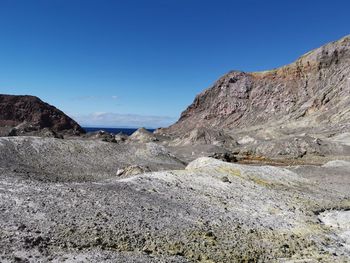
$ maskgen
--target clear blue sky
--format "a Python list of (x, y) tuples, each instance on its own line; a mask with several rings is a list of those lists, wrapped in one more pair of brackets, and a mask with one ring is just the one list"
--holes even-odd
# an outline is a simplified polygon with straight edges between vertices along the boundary
[(303, 0), (278, 1), (172, 0), (117, 1), (97, 0), (0, 0), (0, 93), (29, 94), (37, 96), (61, 109), (84, 125), (111, 126), (143, 126), (154, 127), (167, 125), (176, 120), (181, 112), (192, 102), (195, 95), (212, 84), (218, 77), (231, 70), (256, 71), (274, 68), (291, 62), (304, 53), (323, 44), (350, 34), (350, 0), (319, 1)]

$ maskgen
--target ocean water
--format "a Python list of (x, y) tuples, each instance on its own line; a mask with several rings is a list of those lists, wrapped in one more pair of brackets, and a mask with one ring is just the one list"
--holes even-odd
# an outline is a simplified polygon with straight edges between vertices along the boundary
[[(94, 132), (102, 130), (106, 132), (113, 133), (113, 134), (117, 134), (121, 132), (125, 134), (130, 135), (138, 129), (136, 128), (107, 128), (89, 127), (83, 127), (83, 129), (87, 132)], [(152, 132), (156, 129), (147, 129), (148, 131)]]

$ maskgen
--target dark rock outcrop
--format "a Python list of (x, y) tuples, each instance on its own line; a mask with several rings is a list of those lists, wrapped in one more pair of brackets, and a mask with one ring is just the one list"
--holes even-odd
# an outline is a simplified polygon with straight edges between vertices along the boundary
[(209, 156), (209, 157), (217, 159), (222, 161), (229, 162), (236, 162), (238, 161), (236, 157), (233, 153), (229, 152), (226, 152), (222, 153), (215, 153)]
[(61, 137), (64, 135), (79, 135), (86, 132), (75, 121), (53, 106), (46, 103), (34, 96), (2, 95), (0, 97), (0, 136), (7, 136), (32, 135), (50, 137)]
[(100, 131), (90, 132), (86, 133), (83, 137), (94, 140), (95, 139), (107, 142), (117, 142), (115, 138), (115, 135), (112, 133), (107, 132), (103, 130), (98, 130)]
[(327, 125), (343, 123), (350, 123), (350, 35), (337, 41), (328, 44), (306, 54), (290, 65), (269, 71), (249, 73), (236, 71), (230, 72), (222, 77), (210, 88), (197, 95), (194, 101), (182, 114), (178, 122), (168, 128), (158, 130), (159, 133), (178, 136), (192, 130), (202, 127), (219, 130), (236, 128), (243, 129), (258, 126), (280, 125), (292, 121), (304, 121), (304, 126), (310, 126), (322, 124)]

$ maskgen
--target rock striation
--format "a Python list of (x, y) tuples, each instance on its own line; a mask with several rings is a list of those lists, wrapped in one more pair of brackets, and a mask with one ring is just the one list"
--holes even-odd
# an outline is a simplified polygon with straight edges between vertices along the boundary
[(350, 122), (350, 35), (341, 39), (318, 48), (302, 56), (293, 63), (283, 67), (268, 71), (250, 73), (238, 71), (232, 71), (220, 78), (213, 86), (196, 96), (193, 103), (182, 113), (180, 119), (173, 125), (166, 129), (162, 129), (157, 132), (169, 135), (173, 134), (180, 135), (201, 127), (218, 130), (235, 128), (244, 129), (262, 125), (266, 127), (284, 124), (288, 122), (305, 121), (302, 125), (311, 127), (315, 125), (330, 125)]
[(53, 106), (46, 103), (34, 96), (28, 96), (6, 95), (0, 94), (0, 135), (3, 136), (30, 135), (34, 135), (54, 137), (65, 135), (80, 135), (86, 132), (76, 122), (61, 111)]

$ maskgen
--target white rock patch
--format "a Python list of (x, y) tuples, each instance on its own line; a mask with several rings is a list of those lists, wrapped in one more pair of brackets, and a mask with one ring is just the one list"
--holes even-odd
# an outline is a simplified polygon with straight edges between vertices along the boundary
[(319, 218), (325, 225), (330, 227), (334, 229), (338, 236), (342, 239), (344, 247), (348, 250), (350, 250), (350, 211), (327, 211), (327, 212), (320, 213)]

